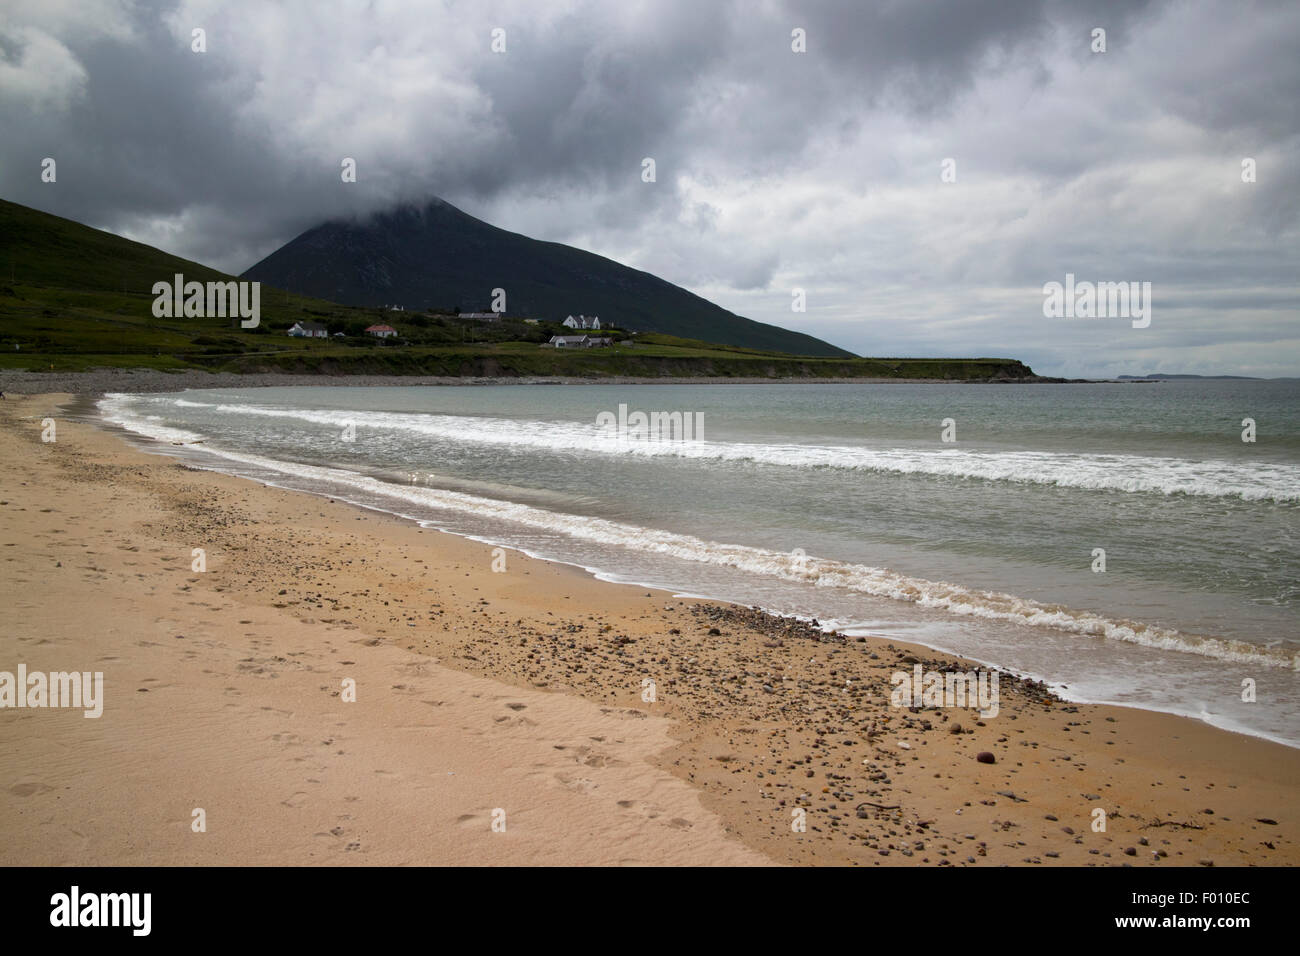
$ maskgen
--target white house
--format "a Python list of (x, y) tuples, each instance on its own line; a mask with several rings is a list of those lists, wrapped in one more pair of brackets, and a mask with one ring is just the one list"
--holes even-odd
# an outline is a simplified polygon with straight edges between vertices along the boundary
[(292, 337), (305, 337), (328, 338), (328, 330), (323, 324), (307, 321), (301, 321), (295, 323), (288, 331), (288, 335)]
[(587, 335), (578, 335), (574, 336), (552, 336), (548, 344), (556, 348), (590, 348), (612, 346), (613, 340), (609, 338), (594, 337)]
[(548, 344), (555, 348), (580, 348), (587, 347), (587, 341), (589, 337), (585, 335), (577, 336), (557, 336), (551, 336)]
[(601, 327), (599, 318), (595, 316), (589, 317), (582, 315), (577, 316), (569, 315), (562, 324), (567, 327), (577, 329), (584, 329), (599, 330)]
[(364, 330), (366, 334), (381, 338), (395, 337), (398, 331), (390, 326), (382, 324), (376, 324), (368, 327)]

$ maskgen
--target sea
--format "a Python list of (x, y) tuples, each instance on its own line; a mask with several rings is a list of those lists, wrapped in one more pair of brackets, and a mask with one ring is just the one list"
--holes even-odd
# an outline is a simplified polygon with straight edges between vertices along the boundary
[(434, 528), (590, 570), (598, 578), (748, 605), (816, 621), (824, 628), (921, 644), (1042, 681), (1063, 697), (1190, 716), (1224, 728), (1300, 747), (1300, 381), (1296, 380), (1180, 380), (1155, 383), (1019, 384), (608, 384), (247, 388), (104, 396), (96, 412), (152, 450), (183, 457), (189, 464), (382, 510)]

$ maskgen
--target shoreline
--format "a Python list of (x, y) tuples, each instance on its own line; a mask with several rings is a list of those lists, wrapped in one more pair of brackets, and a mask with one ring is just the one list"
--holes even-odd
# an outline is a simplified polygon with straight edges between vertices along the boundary
[[(433, 531), (449, 534), (493, 548), (498, 547), (527, 555), (530, 559), (563, 565), (605, 583), (655, 590), (676, 598), (754, 608), (739, 597), (694, 590), (632, 575), (619, 575), (590, 564), (523, 548), (502, 539), (445, 528), (399, 508), (359, 501), (348, 492), (297, 487), (289, 480), (262, 474), (252, 477), (229, 469), (230, 460), (206, 448), (149, 437), (100, 418), (95, 395), (76, 395), (66, 407), (71, 415), (97, 428), (118, 436), (129, 445), (150, 454), (161, 454), (215, 474), (231, 475), (283, 490), (342, 502)], [(1135, 703), (1076, 693), (1064, 683), (1069, 675), (1028, 670), (976, 656), (955, 647), (898, 637), (894, 639), (927, 651), (946, 655), (1010, 676), (1047, 685), (1061, 703), (1105, 706), (1184, 718), (1229, 733), (1300, 751), (1300, 739), (1289, 739), (1252, 726), (1222, 718), (1217, 722), (1201, 712), (1175, 704), (1162, 706), (1155, 703)], [(761, 612), (779, 620), (817, 623), (814, 616), (780, 612), (764, 606)], [(859, 629), (855, 625), (831, 622), (816, 625), (827, 634), (838, 628), (855, 637)], [(869, 638), (878, 639), (883, 635), (866, 633)], [(226, 464), (213, 464), (214, 456)]]
[(98, 395), (111, 392), (177, 392), (193, 389), (212, 389), (311, 386), (371, 387), (390, 386), (595, 385), (747, 385), (850, 384), (1013, 385), (1074, 384), (1161, 384), (1150, 380), (1082, 380), (1041, 377), (1030, 380), (956, 380), (888, 378), (763, 378), (663, 376), (659, 377), (613, 376), (594, 378), (566, 377), (469, 377), (299, 374), (277, 373), (212, 373), (193, 370), (166, 372), (150, 369), (96, 369), (79, 372), (38, 372), (0, 369), (0, 391), (17, 395), (62, 394)]
[[(91, 425), (59, 420), (59, 443), (43, 447), (32, 423), (63, 397), (46, 395), (5, 405), (6, 499), (23, 495), (32, 529), (3, 556), (15, 560), (59, 529), (42, 526), (46, 498), (60, 487), (59, 511), (82, 510), (85, 526), (105, 520), (86, 500), (116, 496), (142, 503), (145, 522), (115, 514), (104, 534), (129, 555), (139, 555), (141, 535), (188, 565), (187, 541), (209, 542), (207, 573), (128, 571), (99, 556), (83, 584), (114, 608), (132, 577), (181, 576), (184, 587), (127, 596), (186, 629), (184, 603), (233, 602), (249, 620), (264, 615), (278, 643), (303, 625), (357, 633), (355, 661), (395, 650), (426, 669), (576, 706), (605, 704), (663, 729), (632, 761), (593, 753), (559, 771), (615, 823), (637, 814), (637, 802), (598, 799), (610, 788), (592, 777), (617, 767), (654, 793), (677, 784), (704, 809), (676, 831), (707, 860), (720, 846), (751, 861), (880, 865), (1289, 863), (1300, 861), (1300, 828), (1285, 816), (1300, 791), (1300, 752), (1186, 718), (1116, 706), (1067, 704), (1022, 681), (1005, 680), (1001, 715), (984, 721), (970, 711), (889, 708), (887, 674), (914, 661), (935, 669), (967, 666), (961, 659), (903, 642), (838, 636), (751, 609), (599, 580), (577, 568), (508, 551), (508, 572), (493, 573), (491, 546), (426, 529), (396, 517), (179, 464), (170, 457), (143, 452)], [(12, 795), (4, 819), (14, 821), (23, 801), (46, 799), (45, 811), (76, 831), (74, 798), (56, 808), (39, 790)], [(31, 638), (75, 643), (76, 638), (37, 602)], [(17, 768), (40, 752), (10, 724), (0, 723)], [(391, 862), (394, 845), (364, 843), (359, 856), (328, 856), (330, 862)], [(642, 814), (631, 830), (655, 832), (666, 863), (671, 854), (656, 815)], [(181, 745), (157, 751), (165, 766), (200, 759)], [(553, 822), (540, 844), (574, 852)], [(807, 811), (807, 832), (791, 833), (787, 819), (796, 806)], [(270, 777), (292, 770), (273, 754), (259, 754)], [(1109, 833), (1091, 831), (1092, 811), (1107, 809)], [(645, 679), (658, 679), (659, 701), (641, 700)], [(294, 653), (309, 654), (314, 639), (300, 635)], [(177, 660), (177, 682), (199, 678)], [(391, 728), (382, 721), (368, 730), (381, 742)], [(256, 536), (238, 530), (243, 517), (255, 518)], [(101, 788), (113, 786), (106, 769), (92, 775)], [(259, 663), (286, 681), (292, 669)], [(588, 849), (611, 855), (615, 846), (594, 841)], [(17, 472), (42, 480), (14, 487)], [(980, 751), (995, 753), (995, 765), (974, 760)], [(584, 710), (573, 726), (599, 718)], [(149, 693), (117, 704), (135, 708)], [(127, 662), (149, 654), (125, 648)], [(47, 831), (45, 841), (69, 842)]]
[[(779, 623), (811, 627), (823, 634), (851, 637), (809, 615), (788, 614), (754, 605), (748, 605), (713, 594), (687, 591), (637, 579), (620, 580), (599, 568), (540, 554), (527, 549), (486, 538), (438, 528), (410, 516), (330, 495), (324, 492), (294, 489), (272, 481), (256, 481), (261, 484), (291, 493), (340, 502), (352, 507), (423, 528), (434, 533), (448, 535), (484, 546), (521, 554), (531, 560), (567, 568), (604, 584), (659, 592), (668, 600), (681, 600), (746, 609)], [(998, 671), (1004, 678), (1039, 685), (1061, 705), (1100, 706), (1174, 717), (1195, 722), (1224, 733), (1262, 741), (1300, 753), (1300, 744), (1246, 727), (1216, 724), (1192, 712), (1141, 705), (1119, 701), (1092, 699), (1061, 692), (1050, 686), (1048, 678), (966, 655), (947, 647), (868, 634), (870, 640), (889, 640), (899, 646), (945, 656), (988, 671)], [(148, 446), (152, 440), (116, 425), (106, 426), (113, 432), (121, 431), (122, 440), (145, 453), (177, 458), (173, 450), (163, 444), (153, 451)], [(219, 470), (201, 467), (213, 473), (254, 481)], [(86, 407), (94, 410), (92, 400)]]

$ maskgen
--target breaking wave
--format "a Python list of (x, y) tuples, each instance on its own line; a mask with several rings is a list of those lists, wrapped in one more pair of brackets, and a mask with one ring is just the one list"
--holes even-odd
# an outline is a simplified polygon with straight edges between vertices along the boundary
[[(297, 420), (334, 429), (354, 424), (360, 433), (367, 429), (405, 432), (458, 443), (524, 448), (570, 454), (577, 451), (595, 455), (627, 455), (741, 463), (801, 469), (829, 468), (952, 479), (1029, 484), (1100, 491), (1233, 498), (1289, 504), (1300, 500), (1300, 466), (1270, 462), (1241, 462), (1140, 456), (1021, 451), (981, 451), (946, 448), (933, 450), (832, 445), (626, 439), (611, 437), (602, 427), (568, 422), (520, 421), (499, 418), (408, 413), (297, 410), (168, 399), (177, 408), (204, 408), (214, 413)], [(105, 405), (114, 414), (124, 414), (124, 403), (113, 401)]]
[[(417, 486), (398, 485), (348, 470), (283, 461), (205, 446), (204, 450), (227, 460), (329, 486), (331, 495), (358, 503), (357, 497), (386, 500), (385, 510), (428, 524), (430, 520), (410, 511), (429, 509), (467, 513), (596, 544), (658, 554), (689, 562), (734, 568), (748, 573), (908, 602), (954, 614), (1087, 635), (1239, 663), (1300, 669), (1300, 654), (1279, 646), (1265, 647), (1242, 641), (1186, 633), (1134, 621), (1110, 619), (1097, 613), (1046, 604), (1004, 593), (969, 589), (953, 583), (921, 579), (876, 567), (716, 541), (594, 517), (570, 514), (460, 492)], [(160, 424), (155, 417), (134, 415), (112, 395), (100, 403), (106, 418), (146, 437), (176, 443), (176, 431)], [(376, 418), (417, 419), (411, 424), (378, 425), (368, 418), (369, 427), (465, 428), (468, 421), (479, 427), (480, 419), (431, 418), (456, 425), (431, 424), (426, 416), (382, 416)], [(307, 412), (290, 415), (341, 427), (353, 419), (331, 413)], [(268, 409), (252, 414), (282, 415)], [(564, 427), (572, 437), (573, 425)]]

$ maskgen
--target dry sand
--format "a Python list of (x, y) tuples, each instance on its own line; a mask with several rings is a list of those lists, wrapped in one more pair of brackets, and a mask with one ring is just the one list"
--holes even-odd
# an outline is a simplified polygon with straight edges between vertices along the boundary
[[(6, 611), (0, 638), (0, 669), (103, 671), (105, 711), (98, 720), (71, 709), (0, 709), (0, 864), (595, 864), (1170, 865), (1295, 864), (1300, 858), (1300, 752), (1172, 716), (1059, 702), (1034, 685), (1003, 677), (997, 718), (954, 709), (890, 709), (889, 676), (897, 670), (975, 666), (896, 641), (850, 640), (749, 610), (596, 581), (588, 573), (509, 552), (505, 573), (494, 573), (492, 548), (332, 501), (192, 469), (60, 416), (60, 395), (33, 395), (0, 404), (0, 592)], [(41, 442), (42, 418), (57, 419), (57, 442)], [(206, 572), (191, 571), (192, 549), (206, 550)], [(206, 833), (192, 830), (193, 809), (206, 811)], [(791, 829), (797, 807), (806, 811), (806, 832)], [(1106, 832), (1092, 829), (1097, 807), (1106, 812)], [(343, 680), (355, 680), (356, 702), (344, 700)], [(657, 700), (642, 700), (644, 681), (654, 681)], [(491, 828), (495, 810), (505, 811), (504, 833)]]

